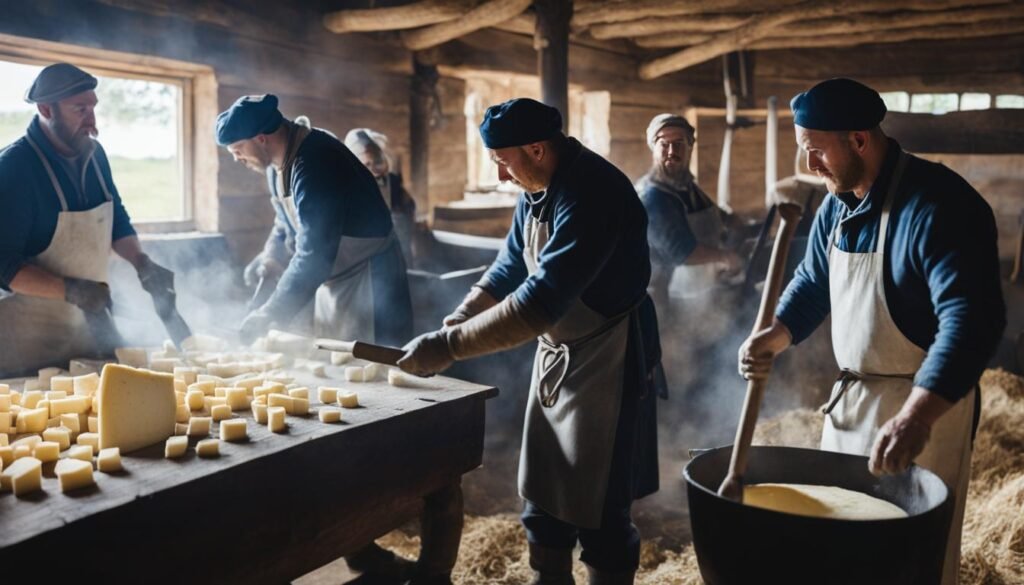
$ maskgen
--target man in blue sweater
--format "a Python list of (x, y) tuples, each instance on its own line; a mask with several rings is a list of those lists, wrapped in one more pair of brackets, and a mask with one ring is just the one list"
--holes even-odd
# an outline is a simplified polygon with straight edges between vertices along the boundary
[(970, 469), (972, 428), (979, 402), (977, 382), (1005, 327), (1005, 307), (1001, 293), (995, 222), (991, 208), (967, 182), (946, 167), (911, 156), (878, 127), (887, 110), (877, 92), (850, 79), (833, 79), (821, 83), (791, 100), (798, 145), (808, 153), (808, 168), (824, 179), (830, 193), (816, 215), (805, 258), (783, 295), (773, 325), (752, 335), (739, 350), (739, 370), (747, 379), (767, 376), (774, 356), (805, 339), (831, 312), (833, 346), (841, 373), (829, 400), (821, 443), (823, 449), (870, 456), (869, 467), (876, 474), (902, 472), (912, 462), (937, 473), (947, 484), (956, 503), (943, 574), (943, 583), (956, 583), (962, 522)]

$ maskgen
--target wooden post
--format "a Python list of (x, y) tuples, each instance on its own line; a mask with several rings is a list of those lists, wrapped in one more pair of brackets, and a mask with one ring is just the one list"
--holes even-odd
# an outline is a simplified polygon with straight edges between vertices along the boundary
[(536, 12), (535, 48), (538, 55), (538, 73), (541, 84), (541, 101), (558, 109), (562, 115), (564, 132), (569, 129), (568, 73), (569, 25), (573, 10), (572, 0), (535, 0), (533, 5)]
[(436, 65), (425, 64), (418, 54), (414, 52), (413, 59), (414, 68), (410, 98), (410, 157), (412, 194), (417, 203), (417, 207), (429, 216), (432, 208), (429, 195), (429, 155), (431, 118), (436, 97), (436, 87), (439, 77)]

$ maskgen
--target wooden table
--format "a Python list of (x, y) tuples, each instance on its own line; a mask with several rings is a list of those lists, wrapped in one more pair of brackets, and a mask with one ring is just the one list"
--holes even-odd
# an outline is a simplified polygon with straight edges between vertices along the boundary
[[(497, 395), (497, 389), (441, 376), (422, 381), (418, 388), (394, 388), (384, 382), (344, 383), (339, 367), (329, 367), (329, 380), (295, 372), (296, 381), (311, 388), (311, 414), (307, 417), (287, 416), (288, 432), (276, 435), (254, 421), (249, 411), (240, 414), (248, 420), (249, 441), (242, 443), (221, 442), (219, 459), (199, 459), (191, 448), (183, 459), (164, 460), (162, 444), (123, 455), (124, 471), (110, 475), (94, 471), (97, 486), (62, 495), (50, 464), (44, 465), (44, 491), (18, 499), (9, 492), (0, 494), (0, 574), (14, 582), (133, 583), (284, 583), (326, 564), (419, 516), (423, 496), (460, 480), (461, 475), (482, 465), (485, 401)], [(331, 425), (317, 420), (316, 386), (344, 387), (359, 392), (360, 409), (343, 409), (343, 423)]]

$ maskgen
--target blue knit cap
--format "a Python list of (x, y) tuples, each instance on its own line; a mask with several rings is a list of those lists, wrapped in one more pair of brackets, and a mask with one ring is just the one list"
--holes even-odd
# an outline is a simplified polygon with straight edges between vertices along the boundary
[(515, 98), (487, 109), (480, 127), (480, 134), (485, 146), (490, 149), (498, 149), (535, 143), (549, 139), (562, 129), (562, 117), (557, 109), (529, 98)]
[(273, 132), (279, 128), (284, 119), (278, 108), (278, 98), (272, 94), (266, 94), (261, 96), (244, 96), (240, 98), (227, 110), (218, 115), (216, 122), (216, 141), (221, 146), (226, 146), (242, 140), (250, 139), (260, 134), (267, 134)]
[(878, 92), (854, 80), (845, 78), (834, 78), (817, 84), (809, 90), (794, 97), (789, 104), (794, 115), (794, 124), (807, 129), (829, 131), (856, 131), (876, 128), (884, 118), (887, 111), (885, 104)]

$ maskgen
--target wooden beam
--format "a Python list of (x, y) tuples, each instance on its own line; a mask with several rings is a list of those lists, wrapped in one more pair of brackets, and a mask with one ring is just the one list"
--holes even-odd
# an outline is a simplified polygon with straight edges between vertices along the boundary
[[(782, 10), (757, 16), (744, 25), (732, 30), (718, 34), (710, 40), (666, 56), (650, 60), (640, 66), (639, 75), (641, 79), (649, 80), (671, 72), (678, 71), (721, 55), (744, 48), (758, 40), (774, 34), (779, 27), (790, 22), (834, 17), (845, 14), (894, 10), (892, 0), (841, 0), (832, 4), (819, 4), (808, 2)], [(950, 8), (976, 5), (980, 0), (906, 0), (900, 3), (899, 8), (914, 10), (942, 10)], [(1009, 3), (1008, 0), (1002, 2), (981, 0), (990, 3)]]
[(572, 27), (585, 27), (599, 23), (632, 21), (643, 18), (730, 12), (751, 13), (777, 9), (798, 4), (803, 0), (633, 0), (620, 2), (611, 2), (579, 8), (573, 16)]
[(537, 26), (534, 45), (537, 52), (537, 67), (541, 85), (541, 101), (559, 110), (563, 121), (563, 131), (569, 128), (569, 100), (568, 95), (569, 73), (568, 69), (569, 39), (569, 25), (573, 9), (572, 0), (534, 0)]
[(396, 7), (343, 10), (328, 13), (323, 16), (323, 24), (328, 30), (338, 33), (384, 31), (414, 28), (445, 22), (456, 19), (475, 4), (475, 0), (423, 0)]
[(965, 154), (1024, 154), (1024, 109), (991, 109), (987, 110), (954, 112), (941, 115), (889, 112), (881, 126), (886, 133), (899, 141), (904, 149), (917, 153)]
[(654, 17), (625, 22), (596, 24), (590, 27), (589, 32), (594, 38), (603, 39), (634, 37), (639, 37), (669, 32), (706, 33), (723, 31), (732, 29), (747, 23), (753, 15), (742, 13), (733, 14), (710, 14), (694, 15), (671, 18)]
[(439, 77), (436, 65), (425, 64), (414, 54), (413, 59), (414, 72), (411, 81), (410, 104), (410, 160), (412, 184), (412, 192), (422, 210), (431, 208), (429, 200), (429, 160), (431, 119), (434, 111)]
[(527, 35), (532, 37), (536, 31), (537, 22), (536, 15), (530, 12), (525, 12), (507, 21), (495, 25), (494, 28), (508, 32)]
[(402, 41), (405, 47), (411, 50), (421, 50), (435, 46), (469, 33), (507, 21), (521, 14), (532, 4), (532, 0), (490, 0), (466, 13), (457, 19), (416, 30), (402, 33)]
[[(962, 9), (933, 12), (906, 12), (898, 14), (867, 14), (845, 15), (833, 18), (801, 22), (794, 22), (780, 27), (772, 34), (772, 38), (803, 37), (822, 37), (826, 35), (849, 35), (853, 33), (871, 33), (892, 30), (925, 27), (947, 24), (964, 24), (992, 20), (1024, 17), (1024, 4)], [(636, 45), (647, 48), (664, 48), (694, 45), (701, 41), (693, 41), (694, 37), (708, 37), (712, 35), (694, 35), (689, 32), (698, 30), (692, 26), (693, 18), (679, 19), (652, 19), (648, 21), (652, 26), (646, 30), (659, 31), (676, 30), (676, 32), (661, 32), (635, 39)], [(625, 27), (631, 23), (619, 25), (599, 25), (603, 27)], [(594, 26), (590, 31), (595, 35), (598, 27)]]
[(1024, 17), (1015, 19), (906, 29), (817, 37), (770, 37), (751, 44), (748, 48), (762, 50), (792, 48), (841, 47), (872, 44), (896, 43), (917, 40), (924, 40), (989, 37), (1024, 33)]

